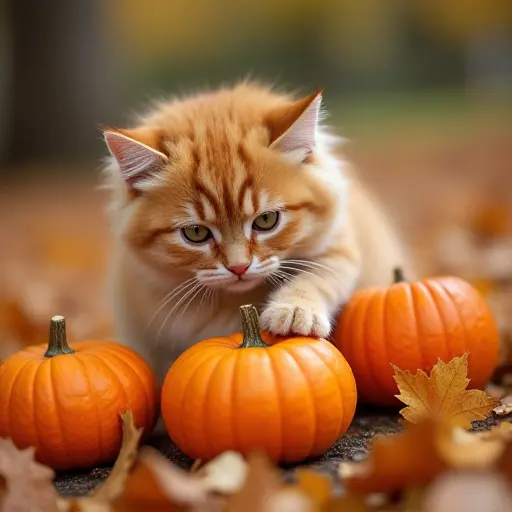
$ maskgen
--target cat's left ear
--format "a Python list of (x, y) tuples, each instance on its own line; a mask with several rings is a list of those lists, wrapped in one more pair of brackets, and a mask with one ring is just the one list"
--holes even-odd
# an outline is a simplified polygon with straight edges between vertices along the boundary
[(150, 130), (146, 131), (140, 130), (123, 130), (104, 128), (104, 136), (105, 142), (110, 152), (117, 162), (120, 172), (127, 184), (136, 189), (142, 182), (146, 181), (161, 171), (168, 159), (159, 146), (161, 142), (157, 134)]
[(311, 95), (288, 105), (283, 106), (272, 111), (267, 118), (266, 123), (270, 133), (271, 148), (283, 153), (289, 154), (300, 163), (315, 150), (317, 131), (320, 119), (322, 100), (322, 90), (320, 89)]

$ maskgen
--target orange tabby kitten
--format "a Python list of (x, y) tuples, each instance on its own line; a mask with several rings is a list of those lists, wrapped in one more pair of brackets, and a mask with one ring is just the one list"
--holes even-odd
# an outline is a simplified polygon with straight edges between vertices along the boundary
[(238, 306), (251, 302), (259, 307), (263, 327), (280, 335), (291, 333), (327, 337), (333, 326), (333, 317), (357, 287), (389, 284), (394, 266), (407, 264), (401, 245), (382, 210), (333, 152), (337, 140), (321, 126), (321, 92), (299, 100), (254, 84), (243, 83), (234, 87), (162, 103), (142, 118), (134, 129), (105, 129), (105, 139), (112, 156), (108, 169), (108, 183), (112, 192), (111, 213), (115, 241), (112, 261), (113, 295), (119, 338), (150, 361), (161, 380), (176, 357), (185, 349), (203, 339), (239, 330)]

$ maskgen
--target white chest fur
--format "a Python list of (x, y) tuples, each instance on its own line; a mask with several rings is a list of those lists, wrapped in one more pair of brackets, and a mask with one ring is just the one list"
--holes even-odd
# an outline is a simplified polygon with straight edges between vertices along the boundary
[(262, 305), (267, 298), (268, 289), (263, 287), (245, 294), (230, 295), (219, 292), (212, 300), (203, 300), (199, 297), (185, 308), (178, 307), (173, 309), (179, 299), (169, 302), (154, 315), (165, 300), (166, 294), (178, 285), (169, 284), (166, 288), (155, 287), (154, 281), (141, 278), (140, 274), (131, 267), (130, 262), (125, 261), (124, 269), (118, 267), (114, 273), (113, 288), (116, 322), (120, 341), (135, 350), (148, 361), (155, 371), (161, 382), (165, 376), (166, 372), (179, 355), (197, 342), (210, 338), (228, 335), (241, 330), (239, 306), (246, 304)]

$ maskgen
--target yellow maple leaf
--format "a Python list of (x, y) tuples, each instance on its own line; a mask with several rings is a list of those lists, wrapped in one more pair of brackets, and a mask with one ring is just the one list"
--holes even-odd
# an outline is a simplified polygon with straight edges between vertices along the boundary
[(500, 402), (495, 398), (491, 397), (481, 390), (467, 390), (466, 388), (470, 381), (467, 377), (468, 363), (468, 354), (453, 358), (448, 364), (439, 359), (428, 377), (424, 371), (419, 370), (414, 374), (394, 366), (394, 377), (400, 392), (396, 397), (408, 406), (399, 412), (407, 420), (413, 423), (429, 418), (448, 420), (470, 429), (472, 420), (483, 419)]

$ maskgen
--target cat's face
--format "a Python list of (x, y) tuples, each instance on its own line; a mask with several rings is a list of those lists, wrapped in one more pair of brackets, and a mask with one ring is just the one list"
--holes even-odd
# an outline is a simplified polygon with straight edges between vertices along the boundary
[(307, 140), (303, 129), (298, 135), (293, 130), (301, 119), (311, 122), (307, 115), (317, 117), (319, 102), (315, 96), (296, 104), (291, 123), (276, 137), (269, 128), (268, 117), (248, 116), (216, 103), (192, 116), (188, 123), (171, 123), (168, 129), (152, 129), (140, 131), (133, 140), (133, 132), (109, 132), (106, 140), (124, 175), (127, 189), (122, 235), (127, 245), (141, 263), (157, 271), (163, 278), (181, 274), (209, 287), (242, 293), (256, 287), (266, 280), (285, 279), (291, 268), (282, 263), (288, 258), (300, 256), (314, 250), (317, 243), (331, 223), (336, 200), (327, 180), (317, 179), (312, 140)]

